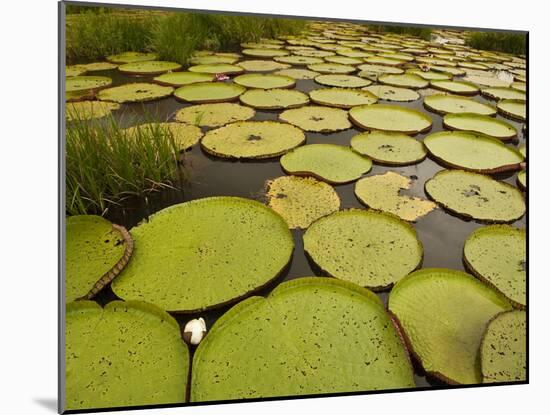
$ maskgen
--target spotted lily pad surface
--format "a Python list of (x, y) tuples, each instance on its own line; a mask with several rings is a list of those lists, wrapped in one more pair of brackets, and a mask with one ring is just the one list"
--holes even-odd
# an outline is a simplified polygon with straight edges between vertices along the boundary
[(203, 82), (209, 82), (214, 80), (214, 74), (206, 74), (194, 72), (187, 72), (182, 72), (165, 73), (154, 78), (153, 81), (161, 85), (172, 86), (176, 87), (191, 84)]
[(215, 82), (206, 82), (202, 83), (197, 83), (183, 86), (179, 88), (174, 92), (174, 96), (178, 99), (192, 103), (216, 103), (236, 100), (246, 90), (243, 86), (231, 83)]
[(404, 74), (383, 74), (378, 77), (378, 81), (384, 84), (392, 86), (399, 87), (418, 89), (427, 87), (429, 85), (429, 81), (426, 80), (415, 74), (406, 73)]
[(191, 401), (195, 402), (358, 391), (408, 388), (414, 386), (412, 369), (406, 352), (382, 304), (372, 292), (345, 282), (327, 278), (305, 277), (280, 284), (268, 297), (252, 297), (235, 306), (217, 321), (194, 354), (191, 385)]
[(99, 91), (97, 96), (99, 100), (122, 103), (150, 101), (170, 96), (174, 90), (172, 87), (165, 86), (149, 83), (131, 83), (105, 89)]
[(520, 229), (507, 225), (490, 225), (475, 230), (466, 240), (464, 248), (464, 260), (470, 270), (477, 276), (498, 290), (514, 304), (521, 307), (526, 307), (526, 255), (527, 245), (525, 229)]
[(347, 112), (341, 109), (316, 106), (306, 106), (299, 108), (286, 110), (279, 115), (279, 119), (299, 127), (306, 131), (315, 132), (332, 132), (344, 130), (350, 128), (352, 124), (349, 122)]
[(353, 66), (334, 63), (317, 63), (315, 64), (308, 65), (308, 69), (324, 74), (347, 74), (355, 72), (356, 68)]
[(188, 106), (177, 111), (174, 117), (177, 121), (200, 127), (220, 127), (236, 121), (245, 121), (255, 116), (255, 110), (235, 103), (214, 103), (212, 104), (204, 104)]
[(141, 224), (131, 230), (136, 246), (132, 260), (121, 275), (112, 283), (112, 289), (118, 297), (126, 300), (139, 299), (152, 303), (168, 311), (188, 312), (209, 309), (234, 301), (267, 284), (281, 272), (290, 260), (294, 244), (292, 236), (284, 219), (272, 210), (260, 203), (252, 200), (234, 197), (209, 197), (171, 206), (150, 216), (149, 221)]
[(65, 112), (67, 121), (82, 120), (87, 120), (101, 118), (108, 116), (111, 112), (120, 108), (118, 103), (95, 101), (83, 101), (81, 102), (67, 103), (66, 105)]
[(310, 91), (309, 95), (311, 100), (312, 101), (317, 104), (347, 109), (360, 105), (369, 105), (375, 103), (378, 99), (375, 95), (368, 91), (349, 88), (324, 88)]
[(365, 87), (371, 84), (372, 81), (356, 76), (348, 75), (343, 74), (343, 75), (326, 74), (315, 77), (315, 82), (316, 82), (322, 85), (335, 87), (348, 88), (356, 88)]
[(498, 102), (497, 105), (498, 112), (507, 117), (517, 121), (526, 121), (526, 102), (523, 100), (510, 100), (506, 99)]
[(265, 109), (270, 110), (291, 108), (295, 108), (303, 106), (309, 103), (309, 97), (305, 93), (295, 90), (280, 89), (262, 90), (257, 89), (255, 90), (248, 90), (240, 96), (240, 101), (244, 104), (259, 109)]
[(157, 75), (172, 71), (177, 71), (183, 66), (175, 62), (163, 61), (145, 61), (143, 62), (137, 62), (129, 63), (122, 65), (118, 67), (119, 71), (126, 74), (135, 75)]
[(513, 99), (526, 100), (526, 93), (522, 91), (516, 89), (504, 87), (493, 87), (491, 88), (486, 88), (481, 90), (482, 95), (486, 96), (493, 99), (497, 100), (497, 101), (505, 99)]
[(340, 206), (340, 200), (338, 195), (334, 189), (328, 184), (310, 177), (282, 176), (267, 182), (267, 190), (266, 195), (268, 202), (268, 206), (281, 215), (285, 220), (291, 229), (300, 228), (305, 229), (314, 221), (321, 217), (338, 210)]
[(461, 216), (487, 222), (512, 222), (520, 218), (524, 215), (526, 207), (522, 194), (518, 189), (506, 183), (495, 180), (488, 176), (460, 170), (442, 170), (426, 182), (425, 189), (428, 195), (434, 200), (450, 211)]
[(280, 75), (290, 77), (298, 80), (302, 80), (313, 79), (321, 74), (317, 72), (306, 69), (292, 68), (288, 69), (282, 69), (274, 73), (277, 75)]
[(289, 174), (298, 175), (313, 176), (329, 183), (338, 184), (347, 183), (356, 180), (364, 174), (371, 170), (372, 166), (372, 161), (368, 158), (354, 152), (351, 148), (334, 144), (311, 144), (299, 147), (281, 157), (280, 161), (283, 169)]
[(200, 128), (193, 125), (189, 125), (177, 122), (166, 122), (164, 123), (149, 123), (131, 127), (126, 130), (129, 134), (139, 134), (142, 130), (149, 130), (155, 132), (158, 128), (167, 134), (171, 134), (178, 149), (182, 150), (186, 150), (198, 143), (203, 134)]
[(412, 89), (389, 86), (389, 85), (378, 85), (374, 85), (368, 86), (364, 89), (371, 92), (380, 99), (383, 100), (401, 102), (407, 102), (414, 101), (420, 98), (420, 94)]
[(455, 114), (448, 114), (444, 116), (443, 122), (445, 127), (449, 129), (455, 130), (470, 131), (488, 135), (504, 141), (512, 139), (517, 136), (517, 131), (514, 126), (505, 121), (488, 116), (474, 113), (457, 113)]
[(502, 297), (472, 276), (463, 272), (448, 269), (424, 268), (411, 274), (397, 283), (392, 290), (389, 297), (388, 308), (394, 314), (403, 330), (413, 353), (427, 373), (451, 384), (479, 384), (482, 379), (479, 364), (479, 348), (486, 325), (497, 314), (511, 309), (510, 304)]
[(512, 311), (504, 312), (496, 316), (488, 325), (481, 344), (480, 353), (482, 379), (483, 383), (526, 381), (527, 377), (527, 316), (525, 311), (514, 310)]
[(134, 52), (128, 51), (130, 52), (124, 52), (119, 54), (107, 56), (107, 61), (118, 64), (123, 64), (155, 60), (159, 57), (154, 53), (148, 53)]
[(456, 113), (473, 113), (491, 116), (496, 114), (496, 109), (490, 105), (482, 103), (466, 97), (455, 95), (434, 94), (436, 95), (425, 96), (424, 100), (424, 104), (428, 109), (441, 114)]
[(313, 64), (324, 63), (323, 59), (318, 57), (300, 56), (292, 55), (290, 56), (286, 56), (276, 57), (273, 59), (277, 62), (293, 65), (300, 66), (305, 66)]
[(65, 349), (66, 363), (65, 381), (66, 387), (66, 409), (73, 410), (81, 409), (88, 410), (103, 408), (182, 403), (186, 401), (186, 391), (190, 360), (188, 348), (181, 338), (179, 325), (175, 319), (157, 307), (140, 301), (112, 301), (103, 308), (96, 303), (91, 301), (78, 301), (67, 304), (65, 329), (66, 343)]
[(74, 76), (66, 79), (65, 87), (67, 92), (88, 91), (95, 90), (109, 86), (112, 82), (111, 78), (103, 76)]
[(83, 75), (87, 72), (83, 65), (72, 65), (70, 66), (66, 66), (65, 71), (65, 76), (67, 77), (71, 77)]
[(396, 105), (381, 104), (360, 106), (352, 108), (349, 112), (349, 116), (352, 122), (361, 128), (371, 130), (377, 130), (393, 132), (399, 132), (407, 134), (414, 134), (426, 131), (430, 129), (432, 125), (432, 121), (429, 116), (419, 111)]
[(300, 129), (291, 125), (274, 121), (243, 121), (233, 123), (217, 129), (207, 132), (201, 142), (202, 148), (209, 153), (221, 157), (244, 159), (259, 159), (275, 157), (285, 153), (291, 149), (305, 142), (305, 133)]
[(395, 133), (379, 131), (363, 132), (351, 138), (351, 147), (359, 153), (367, 156), (377, 163), (392, 165), (407, 165), (417, 163), (423, 160), (426, 156), (427, 152), (422, 142), (402, 133)]
[(234, 80), (235, 83), (248, 88), (266, 89), (281, 88), (291, 88), (295, 86), (295, 80), (292, 78), (280, 75), (266, 74), (245, 74), (243, 75), (237, 76)]
[(267, 72), (275, 70), (286, 69), (291, 67), (291, 65), (286, 64), (273, 61), (269, 60), (246, 60), (238, 63), (238, 66), (242, 68), (248, 72)]
[(229, 64), (210, 64), (208, 65), (195, 65), (188, 68), (188, 71), (192, 72), (212, 74), (228, 74), (226, 75), (240, 74), (244, 72), (244, 70), (241, 66)]
[(406, 222), (393, 215), (372, 210), (352, 209), (333, 213), (316, 221), (309, 227), (304, 235), (304, 248), (306, 252), (319, 267), (330, 276), (376, 290), (387, 288), (417, 268), (422, 260), (423, 252), (422, 246), (413, 227)]
[(455, 94), (464, 95), (477, 95), (479, 92), (479, 88), (474, 84), (468, 82), (462, 81), (440, 80), (430, 80), (430, 86), (434, 88)]

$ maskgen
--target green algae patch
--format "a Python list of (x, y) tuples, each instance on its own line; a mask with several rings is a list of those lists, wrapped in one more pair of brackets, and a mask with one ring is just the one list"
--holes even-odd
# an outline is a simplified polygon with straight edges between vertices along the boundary
[(256, 48), (258, 49), (243, 49), (242, 54), (246, 56), (257, 57), (267, 58), (285, 56), (290, 54), (290, 52), (286, 50), (278, 49)]
[(353, 123), (361, 128), (371, 130), (377, 130), (393, 132), (399, 132), (407, 134), (415, 134), (427, 131), (432, 127), (432, 121), (430, 117), (422, 112), (396, 105), (380, 104), (373, 105), (359, 106), (352, 108), (349, 112), (350, 119)]
[(169, 72), (179, 70), (183, 66), (175, 62), (163, 61), (158, 61), (153, 61), (136, 62), (125, 64), (118, 67), (118, 70), (122, 73), (131, 75), (152, 76), (158, 75)]
[(149, 123), (143, 124), (126, 129), (127, 133), (135, 135), (140, 134), (141, 131), (148, 130), (152, 133), (160, 129), (165, 134), (170, 134), (172, 137), (176, 146), (180, 151), (190, 149), (193, 145), (197, 144), (203, 135), (202, 130), (198, 127), (193, 125), (189, 125), (177, 122), (165, 122), (163, 123)]
[(233, 123), (217, 129), (207, 132), (201, 142), (202, 148), (208, 153), (219, 157), (241, 159), (259, 159), (276, 157), (283, 154), (305, 142), (305, 133), (300, 129), (291, 125), (274, 121), (244, 121)]
[(305, 105), (309, 103), (309, 98), (307, 94), (296, 90), (281, 89), (261, 90), (257, 89), (255, 90), (248, 90), (240, 96), (241, 103), (257, 109), (274, 110), (292, 108), (297, 108)]
[(460, 216), (486, 222), (506, 223), (515, 221), (524, 215), (526, 208), (524, 198), (518, 189), (506, 183), (495, 180), (485, 175), (459, 170), (442, 170), (426, 182), (425, 187), (427, 195), (448, 210)]
[(525, 311), (514, 310), (512, 311), (504, 312), (496, 316), (488, 325), (481, 344), (480, 350), (480, 354), (482, 378), (483, 383), (508, 382), (526, 381), (527, 377), (527, 316)]
[(313, 79), (321, 74), (317, 72), (306, 69), (291, 68), (289, 69), (282, 69), (275, 72), (276, 75), (280, 75), (290, 77), (297, 80), (304, 80)]
[(377, 85), (366, 86), (364, 89), (372, 93), (380, 99), (383, 100), (401, 102), (407, 102), (414, 101), (420, 98), (420, 94), (412, 89), (396, 87), (387, 85)]
[(196, 350), (193, 360), (190, 401), (196, 402), (289, 396), (358, 391), (410, 388), (414, 386), (412, 367), (399, 336), (382, 304), (372, 292), (349, 283), (327, 278), (303, 277), (280, 284), (268, 297), (252, 297), (236, 305), (216, 321), (209, 333)]
[(334, 63), (317, 63), (315, 64), (311, 64), (306, 67), (311, 70), (318, 72), (322, 74), (348, 74), (352, 73), (356, 71), (356, 67), (350, 65), (346, 65)]
[(65, 332), (65, 352), (66, 410), (92, 410), (98, 408), (124, 407), (165, 404), (180, 404), (185, 402), (190, 360), (188, 348), (181, 338), (179, 325), (175, 319), (157, 307), (140, 301), (114, 301), (101, 308), (97, 303), (90, 301), (77, 301), (67, 305)]
[(357, 152), (367, 156), (377, 163), (391, 165), (408, 165), (417, 163), (423, 160), (427, 154), (426, 150), (422, 142), (402, 133), (395, 133), (379, 131), (363, 132), (351, 138), (351, 147)]
[(417, 75), (409, 73), (403, 74), (383, 74), (378, 77), (378, 81), (383, 84), (398, 87), (417, 89), (425, 88), (429, 85), (429, 81)]
[(231, 83), (215, 82), (202, 82), (183, 86), (175, 90), (174, 95), (177, 99), (187, 102), (194, 103), (217, 103), (237, 100), (239, 96), (247, 90), (243, 86)]
[(195, 65), (188, 68), (188, 71), (192, 72), (212, 74), (220, 74), (235, 75), (240, 74), (244, 72), (244, 70), (241, 66), (229, 64), (210, 64), (208, 65)]
[(323, 63), (325, 61), (321, 58), (315, 57), (302, 56), (291, 55), (287, 56), (275, 57), (274, 61), (287, 64), (298, 66), (305, 66), (313, 64)]
[(268, 72), (276, 70), (287, 69), (291, 67), (291, 65), (273, 61), (269, 60), (246, 60), (238, 63), (239, 67), (248, 72)]
[(479, 88), (475, 84), (468, 82), (462, 81), (440, 80), (430, 80), (430, 86), (437, 89), (455, 94), (462, 95), (477, 95), (479, 92)]
[(87, 72), (103, 71), (117, 69), (118, 65), (113, 63), (107, 62), (94, 62), (90, 63), (77, 65), (81, 67)]
[(387, 213), (361, 209), (351, 209), (333, 213), (316, 221), (309, 227), (304, 235), (304, 249), (311, 258), (324, 272), (333, 277), (376, 290), (384, 290), (417, 268), (422, 261), (423, 249), (414, 229), (411, 225), (395, 216)]
[(159, 57), (154, 53), (148, 53), (134, 52), (128, 51), (130, 52), (124, 52), (119, 54), (107, 56), (106, 60), (113, 63), (118, 64), (123, 64), (139, 62), (150, 61), (155, 60)]
[(153, 79), (153, 81), (161, 85), (177, 87), (186, 85), (191, 84), (205, 82), (209, 82), (214, 80), (214, 74), (206, 74), (194, 72), (185, 72), (179, 72), (165, 73), (158, 76)]
[(498, 112), (504, 116), (513, 120), (522, 122), (526, 120), (526, 101), (522, 100), (511, 100), (505, 99), (497, 103), (497, 108)]
[(446, 128), (453, 130), (470, 131), (487, 135), (497, 138), (503, 141), (511, 140), (517, 136), (517, 131), (514, 126), (505, 121), (485, 115), (473, 113), (457, 113), (455, 114), (448, 114), (444, 116), (443, 123)]
[(299, 147), (281, 157), (280, 162), (284, 171), (292, 175), (305, 176), (312, 176), (332, 184), (339, 184), (351, 182), (356, 180), (364, 174), (371, 170), (372, 166), (372, 161), (368, 158), (361, 155), (355, 152), (349, 147), (333, 144), (312, 144)]
[(268, 74), (243, 74), (245, 75), (240, 75), (233, 79), (235, 83), (248, 88), (262, 89), (285, 88), (293, 88), (295, 85), (295, 81), (293, 78), (280, 75)]
[(65, 114), (67, 121), (84, 120), (88, 120), (102, 118), (108, 116), (112, 111), (120, 109), (120, 105), (117, 103), (94, 101), (81, 101), (83, 102), (66, 103)]
[(300, 228), (305, 229), (314, 221), (321, 217), (334, 212), (340, 208), (340, 200), (338, 195), (334, 189), (328, 184), (310, 177), (283, 176), (274, 179), (267, 182), (266, 189), (267, 187), (266, 196), (268, 206), (281, 215), (292, 229)]
[(105, 89), (98, 92), (97, 96), (99, 100), (121, 103), (142, 102), (156, 100), (170, 96), (175, 90), (171, 87), (158, 85), (151, 83), (131, 83)]
[(472, 276), (466, 273), (449, 269), (425, 268), (411, 274), (397, 283), (392, 290), (389, 297), (388, 308), (393, 313), (402, 329), (412, 352), (427, 373), (450, 384), (481, 384), (482, 378), (479, 362), (479, 349), (487, 323), (497, 314), (511, 309), (510, 304), (501, 296)]
[(93, 91), (110, 86), (112, 82), (111, 78), (103, 76), (74, 76), (66, 79), (65, 88), (67, 92)]
[(279, 115), (279, 119), (294, 125), (306, 131), (327, 133), (345, 130), (351, 127), (351, 123), (349, 122), (347, 112), (341, 109), (316, 106), (307, 106), (299, 108), (286, 110)]
[(376, 103), (378, 99), (378, 97), (368, 91), (350, 88), (324, 88), (310, 91), (309, 94), (311, 101), (317, 104), (334, 107), (346, 109), (361, 105), (368, 105)]
[(334, 87), (347, 88), (358, 88), (365, 87), (371, 84), (372, 81), (356, 76), (341, 74), (343, 75), (333, 74), (326, 74), (315, 77), (315, 82), (322, 85)]
[(491, 116), (496, 114), (496, 109), (490, 105), (476, 101), (470, 98), (457, 95), (452, 95), (437, 94), (433, 95), (427, 96), (424, 99), (424, 106), (430, 110), (440, 114), (457, 113), (473, 113)]
[(467, 239), (464, 246), (464, 260), (469, 270), (479, 278), (493, 287), (504, 295), (515, 305), (524, 308), (527, 300), (526, 293), (526, 255), (527, 245), (525, 229), (520, 229), (507, 225), (490, 225), (475, 230)]
[(491, 88), (486, 88), (481, 90), (481, 94), (487, 97), (498, 101), (506, 99), (513, 99), (526, 100), (526, 92), (522, 91), (513, 88), (503, 87), (493, 87)]
[(233, 122), (240, 121), (245, 121), (254, 117), (255, 113), (254, 109), (234, 103), (214, 103), (212, 104), (204, 104), (188, 106), (177, 111), (174, 117), (176, 121), (200, 127), (220, 127)]
[(272, 210), (260, 203), (249, 199), (234, 197), (209, 197), (171, 206), (150, 216), (149, 221), (141, 224), (131, 230), (136, 247), (132, 261), (111, 287), (117, 296), (125, 300), (138, 299), (146, 301), (172, 312), (187, 312), (210, 309), (235, 301), (268, 284), (284, 269), (290, 260), (294, 244), (292, 236), (284, 219)]

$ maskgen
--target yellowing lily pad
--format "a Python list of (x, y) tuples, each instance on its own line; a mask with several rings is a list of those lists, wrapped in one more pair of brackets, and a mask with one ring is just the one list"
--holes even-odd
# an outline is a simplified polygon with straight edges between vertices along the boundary
[(497, 103), (497, 109), (499, 113), (507, 117), (517, 121), (526, 121), (526, 102), (523, 100), (511, 100), (505, 99)]
[(192, 72), (185, 72), (180, 72), (166, 73), (158, 76), (153, 79), (153, 81), (161, 85), (172, 86), (177, 87), (185, 85), (203, 82), (209, 82), (214, 80), (214, 74), (207, 74)]
[(246, 60), (238, 63), (238, 66), (242, 68), (248, 72), (268, 72), (276, 70), (286, 69), (291, 67), (291, 65), (273, 61), (269, 60)]
[(111, 78), (103, 76), (73, 76), (66, 79), (65, 88), (67, 92), (92, 91), (109, 86), (112, 82)]
[(479, 92), (479, 88), (474, 84), (468, 82), (462, 81), (440, 80), (430, 80), (430, 86), (434, 88), (455, 94), (462, 95), (477, 95)]
[(148, 53), (134, 52), (128, 51), (130, 52), (124, 52), (119, 54), (107, 56), (107, 61), (118, 64), (122, 64), (155, 60), (159, 57), (154, 53)]
[(380, 99), (383, 100), (401, 102), (407, 102), (414, 101), (420, 98), (420, 94), (412, 89), (396, 87), (387, 85), (380, 85), (371, 85), (364, 88), (366, 90), (372, 93)]
[(245, 75), (240, 75), (233, 79), (235, 83), (248, 88), (266, 89), (281, 88), (293, 88), (295, 85), (295, 80), (292, 78), (280, 75), (266, 74), (243, 74)]
[(470, 131), (488, 135), (499, 139), (503, 141), (510, 140), (517, 136), (517, 131), (514, 126), (502, 120), (489, 116), (472, 113), (458, 113), (445, 115), (443, 122), (445, 127), (453, 130)]
[(526, 92), (522, 91), (513, 88), (501, 87), (493, 87), (491, 88), (486, 88), (481, 90), (482, 95), (486, 96), (497, 101), (505, 99), (513, 99), (526, 100)]
[(232, 101), (236, 100), (242, 94), (246, 91), (246, 88), (240, 85), (230, 83), (216, 82), (202, 82), (183, 86), (175, 90), (174, 95), (177, 99), (192, 103), (214, 103)]
[(313, 64), (316, 64), (324, 62), (323, 59), (316, 57), (290, 55), (288, 56), (275, 57), (274, 59), (276, 62), (288, 64), (298, 66), (305, 66)]
[(276, 109), (297, 108), (305, 105), (310, 102), (308, 95), (296, 90), (279, 89), (263, 90), (258, 89), (254, 90), (248, 90), (240, 96), (241, 103), (257, 109), (276, 110)]
[(181, 68), (183, 66), (175, 62), (161, 61), (146, 61), (142, 62), (137, 62), (129, 63), (122, 65), (118, 67), (119, 71), (126, 74), (135, 75), (142, 75), (146, 76), (155, 75), (159, 75), (167, 72), (180, 70)]
[(308, 69), (318, 72), (322, 74), (349, 74), (355, 72), (356, 68), (353, 66), (334, 63), (317, 63), (308, 65)]
[(356, 88), (365, 87), (371, 84), (372, 81), (356, 76), (348, 75), (343, 74), (343, 75), (326, 74), (324, 75), (320, 75), (315, 78), (315, 82), (316, 82), (322, 85), (335, 87), (348, 88)]
[(404, 74), (383, 74), (377, 77), (380, 83), (392, 86), (399, 87), (418, 89), (427, 87), (429, 85), (429, 81), (426, 80), (415, 74), (406, 73)]
[(234, 103), (216, 103), (212, 104), (205, 104), (188, 106), (177, 111), (174, 117), (176, 121), (200, 127), (220, 127), (236, 121), (245, 121), (254, 117), (255, 113), (254, 109)]
[(101, 90), (97, 95), (98, 100), (122, 103), (135, 102), (144, 102), (164, 98), (169, 96), (174, 92), (174, 88), (150, 83), (130, 83)]
[(426, 108), (437, 113), (444, 114), (453, 113), (451, 114), (460, 113), (473, 113), (491, 116), (496, 114), (496, 109), (490, 105), (476, 101), (470, 98), (457, 95), (452, 95), (436, 94), (434, 95), (426, 96), (424, 99), (424, 104)]
[(283, 69), (274, 73), (277, 75), (287, 76), (298, 80), (302, 80), (313, 79), (321, 74), (317, 72), (306, 69), (291, 68), (289, 69)]

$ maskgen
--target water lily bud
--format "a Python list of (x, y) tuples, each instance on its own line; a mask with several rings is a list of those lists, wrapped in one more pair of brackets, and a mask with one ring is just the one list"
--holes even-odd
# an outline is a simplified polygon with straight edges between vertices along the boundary
[(193, 345), (198, 345), (201, 341), (206, 333), (206, 324), (203, 318), (198, 318), (200, 319), (195, 319), (191, 320), (185, 325), (183, 333), (183, 338), (188, 344)]

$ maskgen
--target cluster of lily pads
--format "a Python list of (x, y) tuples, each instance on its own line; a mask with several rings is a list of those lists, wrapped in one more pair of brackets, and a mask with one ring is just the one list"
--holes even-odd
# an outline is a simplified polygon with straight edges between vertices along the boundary
[[(313, 22), (304, 34), (243, 44), (241, 54), (198, 51), (186, 71), (178, 63), (159, 61), (154, 53), (130, 52), (107, 57), (107, 62), (67, 67), (67, 118), (99, 119), (124, 104), (174, 97), (185, 104), (166, 125), (185, 149), (198, 144), (209, 155), (227, 160), (277, 159), (286, 175), (267, 181), (264, 202), (236, 197), (211, 197), (169, 206), (128, 231), (97, 216), (75, 216), (67, 218), (66, 319), (67, 407), (75, 409), (410, 388), (415, 386), (411, 355), (427, 374), (449, 384), (523, 381), (526, 376), (526, 231), (509, 225), (525, 215), (525, 148), (515, 148), (516, 127), (495, 114), (522, 122), (526, 121), (526, 87), (525, 58), (471, 49), (457, 42), (432, 43), (414, 37), (370, 32), (366, 26)], [(448, 269), (422, 268), (423, 248), (413, 223), (439, 207), (458, 216), (485, 223), (464, 241), (464, 262), (469, 273)], [(374, 164), (394, 166), (415, 165), (429, 156), (446, 167), (424, 184), (428, 199), (401, 194), (415, 184), (411, 179), (392, 171), (366, 176)], [(227, 305), (234, 306), (217, 320), (196, 349), (189, 351), (173, 313), (199, 313)], [(326, 277), (303, 277), (279, 284), (266, 298), (252, 293), (272, 285), (290, 263), (295, 246), (292, 229), (303, 229), (303, 250)], [(331, 134), (354, 127), (362, 130), (346, 145), (307, 143), (307, 132)], [(366, 209), (342, 209), (335, 185), (355, 182), (355, 195)], [(112, 87), (110, 77), (88, 75), (106, 69), (148, 79)], [(119, 299), (102, 308), (91, 299), (108, 284)], [(257, 110), (277, 111), (277, 121), (252, 121)], [(295, 89), (298, 80), (313, 79), (320, 87), (307, 93)], [(498, 179), (498, 174), (518, 172), (518, 188)], [(446, 130), (415, 138), (431, 130), (435, 117), (441, 117)], [(399, 104), (422, 99), (426, 113)], [(390, 290), (387, 309), (374, 292)], [(480, 94), (496, 102), (494, 106), (472, 98)]]

